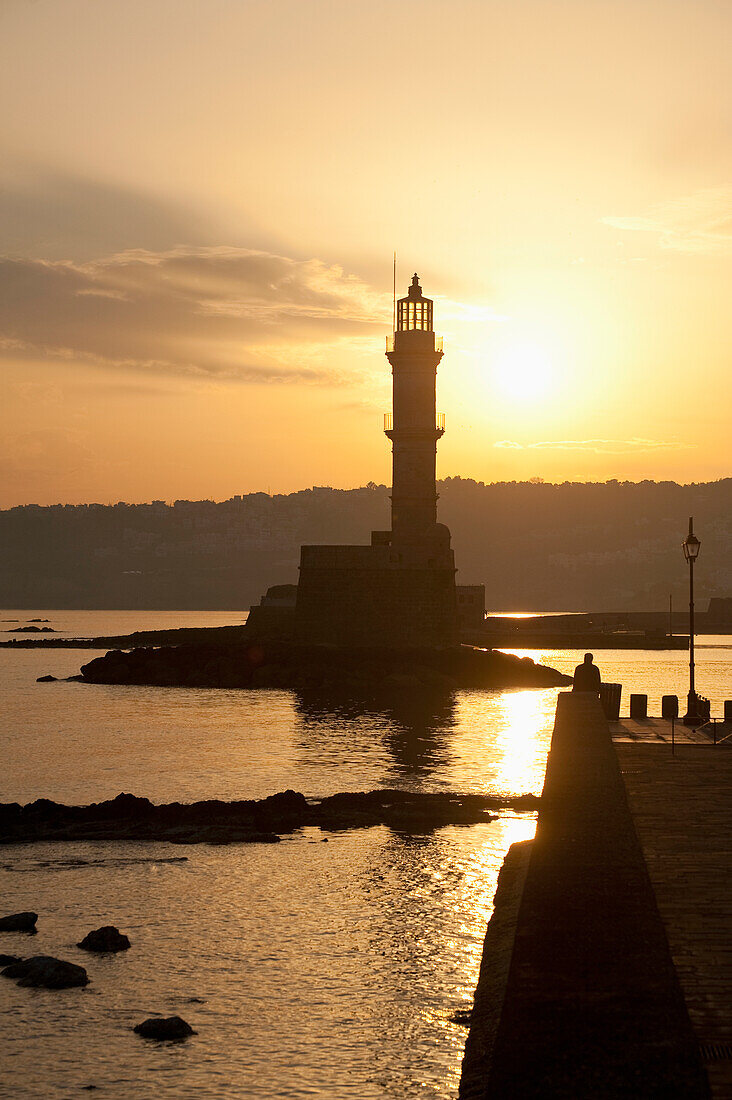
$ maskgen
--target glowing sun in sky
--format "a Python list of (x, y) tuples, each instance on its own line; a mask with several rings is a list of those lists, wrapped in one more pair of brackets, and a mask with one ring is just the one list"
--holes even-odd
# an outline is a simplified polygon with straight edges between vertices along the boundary
[(544, 345), (529, 338), (513, 337), (498, 348), (494, 360), (494, 376), (499, 389), (508, 397), (514, 400), (527, 401), (538, 400), (545, 396), (551, 387), (554, 377), (554, 366), (552, 352)]

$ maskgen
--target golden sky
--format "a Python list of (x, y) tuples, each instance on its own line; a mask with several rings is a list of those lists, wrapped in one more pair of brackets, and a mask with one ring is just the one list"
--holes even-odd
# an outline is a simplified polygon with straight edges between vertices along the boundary
[(391, 390), (383, 339), (391, 325), (391, 253), (397, 249), (400, 294), (416, 269), (435, 304), (435, 327), (446, 339), (438, 379), (438, 409), (448, 414), (437, 473), (488, 480), (712, 479), (729, 475), (732, 456), (732, 175), (731, 3), (727, 0), (29, 0), (0, 0), (0, 370), (0, 504), (227, 497), (235, 493), (390, 481), (390, 448), (380, 429)]

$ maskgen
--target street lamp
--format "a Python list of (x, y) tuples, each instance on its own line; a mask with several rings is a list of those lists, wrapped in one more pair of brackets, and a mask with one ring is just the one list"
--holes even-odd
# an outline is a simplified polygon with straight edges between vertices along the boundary
[(682, 544), (684, 556), (689, 565), (689, 580), (690, 588), (689, 611), (689, 656), (690, 682), (685, 720), (690, 725), (698, 718), (698, 702), (695, 690), (694, 633), (694, 602), (693, 571), (694, 563), (699, 554), (700, 544), (693, 531), (693, 517), (689, 517), (689, 532)]

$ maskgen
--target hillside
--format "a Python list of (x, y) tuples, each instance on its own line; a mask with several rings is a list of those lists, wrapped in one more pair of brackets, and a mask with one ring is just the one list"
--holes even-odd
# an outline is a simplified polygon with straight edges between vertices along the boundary
[[(296, 582), (300, 543), (368, 542), (370, 530), (388, 527), (389, 488), (372, 485), (352, 490), (315, 488), (286, 495), (249, 494), (221, 502), (206, 501), (145, 504), (26, 506), (0, 511), (0, 606), (24, 608), (120, 608), (241, 609), (256, 601), (269, 584)], [(451, 477), (438, 485), (440, 518), (452, 531), (460, 583), (485, 583), (487, 608), (498, 610), (664, 609), (671, 591), (678, 610), (687, 598), (687, 575), (680, 546), (691, 513), (702, 545), (697, 571), (699, 599), (732, 594), (732, 478), (693, 486), (670, 483), (483, 483)]]

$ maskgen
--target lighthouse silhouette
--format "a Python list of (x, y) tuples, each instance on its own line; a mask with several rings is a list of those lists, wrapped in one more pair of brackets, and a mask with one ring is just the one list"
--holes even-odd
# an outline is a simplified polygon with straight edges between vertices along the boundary
[(295, 612), (295, 639), (304, 643), (387, 648), (442, 648), (458, 643), (458, 624), (454, 558), (448, 527), (437, 522), (436, 457), (437, 443), (444, 433), (444, 416), (436, 416), (436, 373), (443, 355), (442, 342), (433, 329), (433, 301), (424, 296), (416, 272), (406, 295), (396, 303), (396, 329), (387, 339), (386, 355), (393, 374), (392, 412), (385, 415), (385, 432), (392, 444), (391, 530), (372, 532), (370, 546), (302, 546)]
[(393, 446), (392, 507), (392, 540), (397, 545), (414, 547), (415, 554), (437, 541), (449, 540), (449, 531), (442, 525), (437, 532), (436, 451), (437, 442), (444, 433), (444, 416), (438, 424), (436, 414), (436, 372), (443, 355), (441, 338), (436, 338), (433, 327), (433, 301), (423, 296), (418, 276), (415, 272), (407, 295), (397, 302), (395, 332), (387, 344), (387, 356), (393, 372), (393, 413), (386, 415), (385, 432)]

